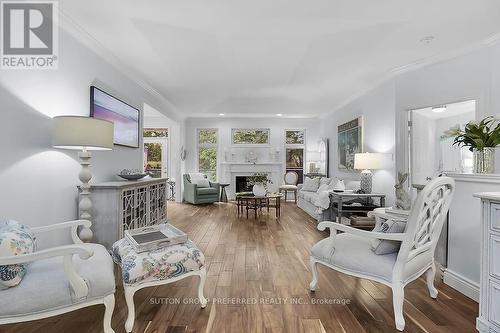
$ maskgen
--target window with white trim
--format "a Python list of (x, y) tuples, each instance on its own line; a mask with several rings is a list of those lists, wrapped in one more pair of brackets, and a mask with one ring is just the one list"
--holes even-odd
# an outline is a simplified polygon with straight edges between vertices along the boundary
[(197, 143), (198, 147), (197, 151), (198, 159), (198, 172), (205, 174), (209, 180), (213, 181), (217, 181), (217, 166), (218, 144), (218, 129), (198, 129), (197, 134)]
[(285, 131), (285, 152), (286, 168), (286, 172), (292, 171), (298, 173), (298, 183), (303, 183), (305, 159), (305, 147), (306, 137), (304, 129), (289, 129)]

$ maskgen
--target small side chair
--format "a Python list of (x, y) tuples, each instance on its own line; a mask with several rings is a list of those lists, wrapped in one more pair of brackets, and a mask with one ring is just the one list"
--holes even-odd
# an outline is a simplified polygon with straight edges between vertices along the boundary
[[(360, 278), (372, 280), (388, 286), (392, 289), (395, 325), (398, 331), (404, 330), (405, 322), (403, 314), (404, 292), (404, 287), (425, 273), (427, 285), (431, 298), (437, 298), (438, 292), (434, 285), (436, 270), (434, 259), (435, 249), (454, 194), (455, 186), (454, 179), (447, 177), (438, 177), (429, 182), (419, 194), (410, 212), (404, 233), (389, 233), (364, 231), (334, 222), (322, 222), (318, 224), (318, 229), (322, 231), (329, 227), (331, 231), (330, 237), (323, 240), (314, 245), (311, 250), (310, 263), (313, 277), (310, 286), (310, 291), (315, 291), (318, 284), (317, 264), (321, 264), (336, 271)], [(398, 252), (380, 255), (375, 254), (371, 247), (372, 239), (378, 239), (401, 242)], [(337, 231), (344, 232), (337, 235)]]
[(284, 178), (284, 185), (283, 185), (279, 187), (279, 191), (280, 193), (284, 192), (284, 196), (285, 202), (287, 199), (287, 193), (290, 192), (294, 193), (294, 202), (297, 203), (297, 195), (298, 187), (297, 185), (299, 176), (298, 176), (297, 172), (293, 171), (289, 171), (285, 173)]

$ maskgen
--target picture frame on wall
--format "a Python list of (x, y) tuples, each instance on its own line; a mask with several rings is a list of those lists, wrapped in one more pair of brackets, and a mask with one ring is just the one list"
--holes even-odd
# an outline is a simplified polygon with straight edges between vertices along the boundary
[(338, 126), (338, 169), (344, 171), (354, 171), (354, 154), (363, 152), (363, 117), (359, 117)]

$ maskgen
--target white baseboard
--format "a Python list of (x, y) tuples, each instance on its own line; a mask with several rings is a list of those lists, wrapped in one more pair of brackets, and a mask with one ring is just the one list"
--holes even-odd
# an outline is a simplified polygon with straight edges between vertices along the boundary
[(470, 280), (455, 272), (448, 269), (445, 269), (444, 273), (443, 282), (449, 286), (455, 289), (461, 293), (479, 303), (479, 284), (475, 283), (476, 282)]

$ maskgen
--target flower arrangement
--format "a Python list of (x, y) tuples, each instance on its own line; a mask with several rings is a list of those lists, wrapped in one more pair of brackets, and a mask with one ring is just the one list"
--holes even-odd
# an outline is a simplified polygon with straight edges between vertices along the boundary
[(493, 148), (500, 144), (500, 122), (495, 117), (490, 116), (478, 121), (471, 121), (465, 125), (463, 130), (457, 125), (444, 132), (443, 137), (455, 137), (453, 144), (462, 147), (469, 147), (470, 152), (475, 150), (481, 151), (489, 147)]
[(262, 184), (267, 190), (267, 185), (273, 183), (269, 178), (267, 174), (263, 173), (256, 173), (249, 177), (248, 178), (248, 184), (251, 185)]

